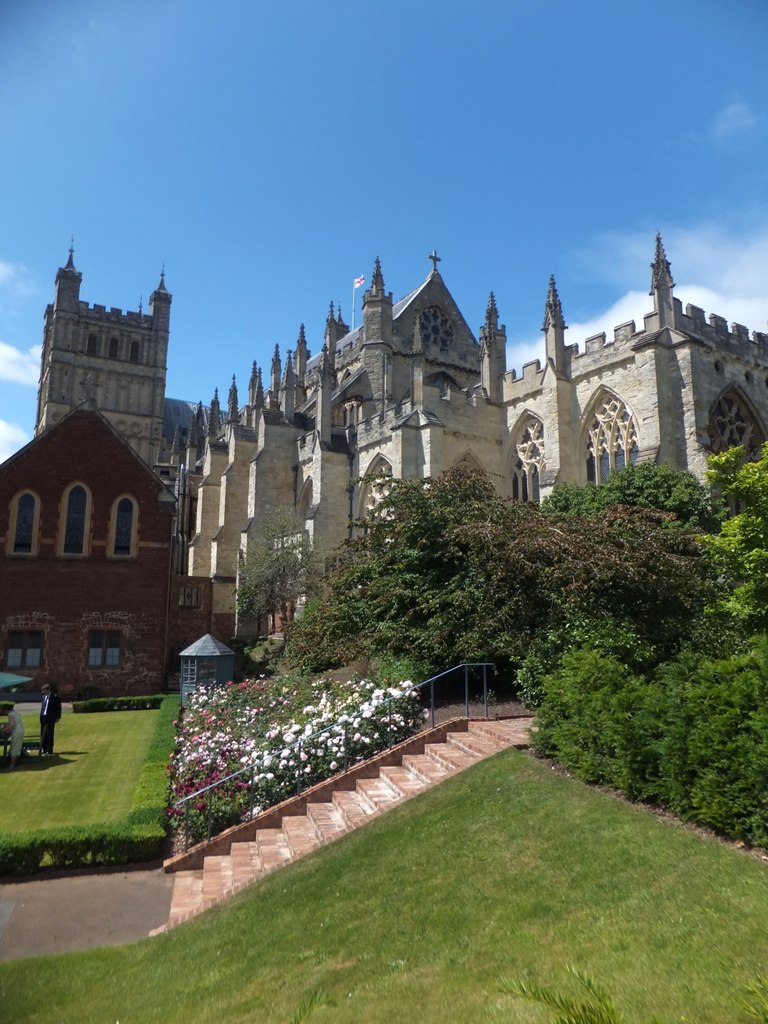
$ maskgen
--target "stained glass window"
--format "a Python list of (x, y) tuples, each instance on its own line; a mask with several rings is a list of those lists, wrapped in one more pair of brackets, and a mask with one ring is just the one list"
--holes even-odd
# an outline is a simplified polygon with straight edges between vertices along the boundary
[(636, 465), (639, 453), (635, 423), (629, 409), (618, 397), (606, 394), (599, 403), (589, 428), (587, 446), (586, 469), (588, 481), (597, 484), (604, 483), (612, 473), (620, 470), (629, 465)]

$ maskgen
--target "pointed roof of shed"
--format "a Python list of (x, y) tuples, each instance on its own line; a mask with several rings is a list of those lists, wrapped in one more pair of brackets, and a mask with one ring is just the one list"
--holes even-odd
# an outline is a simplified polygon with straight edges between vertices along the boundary
[(230, 655), (235, 653), (225, 645), (217, 640), (210, 634), (206, 634), (184, 650), (180, 652), (180, 656), (185, 656), (189, 657), (196, 656), (207, 657), (215, 656)]

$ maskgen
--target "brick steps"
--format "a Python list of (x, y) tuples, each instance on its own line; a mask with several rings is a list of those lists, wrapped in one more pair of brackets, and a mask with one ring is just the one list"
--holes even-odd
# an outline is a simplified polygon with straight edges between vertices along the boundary
[[(278, 824), (256, 822), (251, 835), (238, 841), (236, 829), (225, 845), (219, 838), (210, 844), (215, 850), (207, 854), (203, 851), (202, 867), (175, 870), (169, 921), (149, 934), (159, 934), (219, 903), (262, 877), (365, 824), (373, 818), (477, 762), (509, 746), (527, 747), (530, 718), (495, 721), (460, 720), (455, 731), (442, 731), (439, 742), (424, 742), (420, 752), (413, 749), (413, 741), (405, 741), (401, 756), (396, 748), (386, 759), (391, 763), (377, 765), (375, 757), (367, 774), (344, 773), (321, 788), (324, 799), (296, 799), (281, 806)], [(199, 853), (193, 860), (202, 860)], [(184, 857), (175, 859), (183, 864)]]

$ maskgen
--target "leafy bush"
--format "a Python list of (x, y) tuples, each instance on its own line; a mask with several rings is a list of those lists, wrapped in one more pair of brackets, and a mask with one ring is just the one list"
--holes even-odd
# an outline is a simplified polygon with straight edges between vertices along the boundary
[[(195, 840), (234, 824), (344, 769), (415, 733), (423, 723), (423, 714), (409, 682), (385, 689), (365, 681), (330, 682), (323, 679), (296, 687), (259, 680), (195, 691), (184, 710), (171, 766), (171, 815), (173, 827)], [(218, 782), (212, 790), (180, 805), (178, 801)]]

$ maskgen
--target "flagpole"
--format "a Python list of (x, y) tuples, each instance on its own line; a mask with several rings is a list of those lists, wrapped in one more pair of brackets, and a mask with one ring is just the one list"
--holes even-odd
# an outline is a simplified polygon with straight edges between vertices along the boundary
[(353, 287), (352, 310), (352, 324), (351, 329), (354, 330), (355, 328), (355, 302), (357, 286), (353, 280)]

